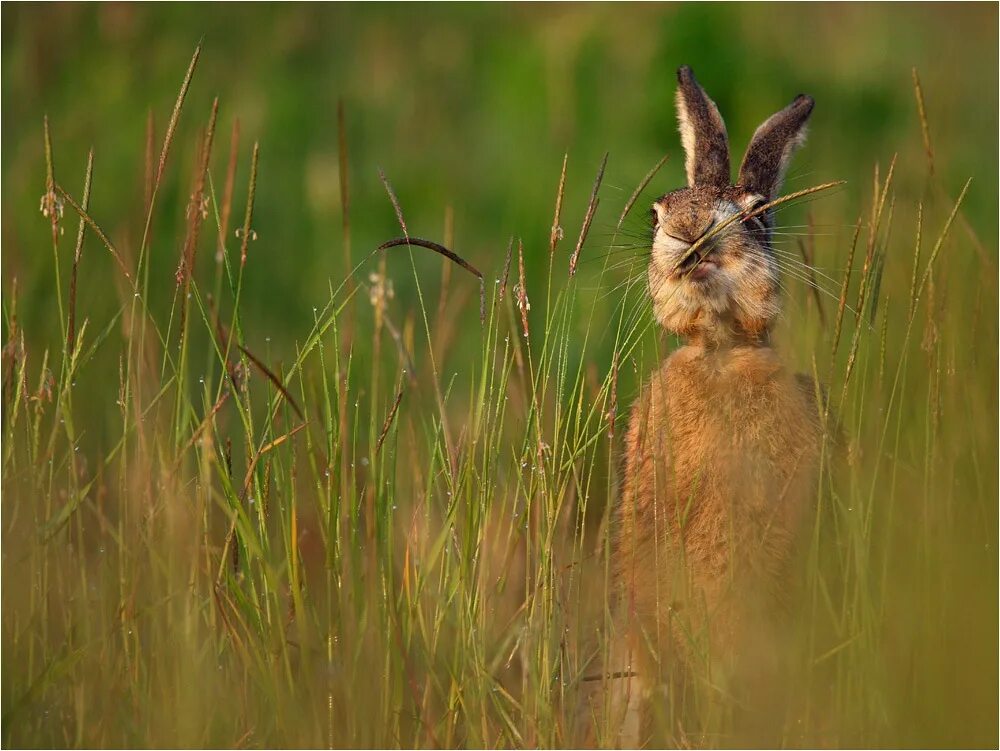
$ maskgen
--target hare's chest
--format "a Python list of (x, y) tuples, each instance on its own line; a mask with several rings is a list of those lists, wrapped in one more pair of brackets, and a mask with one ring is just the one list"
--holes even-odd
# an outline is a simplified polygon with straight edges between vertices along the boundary
[(755, 353), (719, 363), (709, 358), (671, 358), (661, 374), (661, 426), (664, 436), (660, 459), (678, 497), (683, 495), (704, 507), (716, 507), (727, 515), (768, 513), (785, 502), (795, 478), (807, 471), (811, 460), (807, 455), (814, 442), (814, 432), (801, 391), (771, 354), (759, 355)]

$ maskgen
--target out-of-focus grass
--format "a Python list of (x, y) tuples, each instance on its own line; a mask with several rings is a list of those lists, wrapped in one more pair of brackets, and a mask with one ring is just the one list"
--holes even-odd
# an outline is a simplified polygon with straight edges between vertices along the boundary
[[(569, 743), (577, 693), (606, 625), (605, 514), (616, 497), (620, 426), (640, 382), (672, 343), (655, 337), (639, 291), (617, 286), (641, 269), (641, 246), (644, 202), (616, 236), (617, 215), (636, 182), (665, 151), (672, 155), (642, 201), (682, 182), (671, 100), (677, 64), (690, 63), (721, 106), (737, 153), (758, 122), (802, 89), (818, 99), (809, 146), (797, 157), (786, 190), (846, 178), (841, 191), (782, 213), (785, 249), (811, 252), (823, 295), (790, 277), (780, 341), (791, 362), (827, 383), (848, 447), (816, 495), (820, 509), (800, 617), (799, 704), (784, 718), (784, 741), (828, 745), (987, 744), (997, 739), (996, 7), (988, 6), (755, 6), (377, 8), (3, 7), (3, 416), (3, 741), (13, 745), (552, 745)], [(79, 266), (75, 357), (64, 342), (77, 216), (66, 201), (57, 226), (37, 212), (46, 184), (43, 113), (52, 132), (54, 181), (80, 203), (89, 146), (95, 159), (88, 208), (132, 274), (129, 280), (89, 228)], [(485, 323), (478, 323), (477, 281), (428, 252), (394, 248), (346, 280), (345, 241), (355, 264), (400, 229), (376, 168), (389, 174), (410, 233), (442, 240), (487, 273)], [(207, 46), (182, 109), (143, 246), (148, 194), (185, 64), (203, 32)], [(566, 269), (603, 151), (611, 151), (597, 215), (573, 281)], [(840, 285), (858, 216), (861, 227), (840, 343), (832, 353)], [(191, 201), (214, 95), (221, 101), (203, 201)], [(553, 203), (564, 153), (569, 152), (562, 241), (549, 253)], [(344, 102), (351, 224), (345, 232), (336, 102)], [(236, 179), (226, 232), (222, 231), (233, 118), (240, 118)], [(242, 234), (253, 141), (261, 144), (251, 232)], [(932, 155), (927, 155), (910, 69), (921, 71)], [(190, 285), (174, 281), (186, 238), (198, 237)], [(522, 280), (515, 240), (509, 279), (500, 283), (510, 234), (524, 239)], [(975, 178), (946, 236), (942, 234), (967, 177)], [(148, 111), (155, 122), (150, 160), (145, 156)], [(237, 343), (276, 374), (266, 377)]]

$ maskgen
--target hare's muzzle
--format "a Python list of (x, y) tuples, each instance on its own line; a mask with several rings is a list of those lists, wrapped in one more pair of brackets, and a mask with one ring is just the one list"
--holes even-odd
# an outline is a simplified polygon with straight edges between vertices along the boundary
[(680, 278), (699, 280), (706, 278), (719, 269), (719, 254), (714, 246), (705, 248), (697, 249), (692, 252), (688, 251), (678, 266), (674, 276)]

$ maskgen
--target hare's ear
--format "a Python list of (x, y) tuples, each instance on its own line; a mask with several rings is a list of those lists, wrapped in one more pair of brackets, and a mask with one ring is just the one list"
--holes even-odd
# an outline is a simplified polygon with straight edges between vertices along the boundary
[(720, 187), (730, 185), (729, 147), (725, 125), (716, 106), (697, 82), (690, 67), (684, 65), (678, 71), (678, 87), (676, 95), (676, 105), (682, 144), (686, 154), (685, 167), (689, 186), (703, 185)]
[(773, 200), (778, 193), (793, 151), (805, 141), (806, 122), (814, 106), (814, 99), (800, 94), (790, 105), (772, 116), (758, 127), (748, 147), (739, 171), (738, 184), (750, 192), (763, 196), (768, 200)]

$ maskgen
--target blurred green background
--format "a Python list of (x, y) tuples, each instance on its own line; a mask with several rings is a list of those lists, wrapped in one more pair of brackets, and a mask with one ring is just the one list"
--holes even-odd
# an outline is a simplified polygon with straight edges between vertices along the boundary
[[(3, 7), (3, 290), (18, 277), (23, 327), (36, 344), (51, 344), (59, 325), (52, 300), (51, 253), (43, 249), (48, 226), (37, 210), (44, 189), (43, 114), (50, 115), (58, 181), (79, 196), (88, 147), (96, 150), (92, 215), (131, 256), (142, 230), (142, 169), (147, 111), (155, 115), (157, 152), (181, 78), (194, 48), (203, 37), (204, 51), (184, 112), (161, 194), (153, 249), (152, 286), (169, 306), (199, 128), (206, 122), (212, 97), (220, 96), (220, 122), (212, 169), (221, 184), (233, 118), (240, 118), (242, 137), (234, 215), (241, 212), (251, 143), (261, 142), (260, 173), (244, 314), (248, 330), (278, 343), (303, 334), (328, 285), (343, 278), (336, 111), (341, 98), (346, 112), (355, 259), (400, 231), (376, 171), (381, 166), (394, 186), (413, 235), (441, 239), (446, 205), (454, 208), (456, 249), (488, 273), (498, 274), (509, 235), (525, 238), (529, 277), (542, 268), (561, 156), (570, 154), (564, 226), (574, 240), (601, 156), (611, 152), (594, 238), (606, 238), (626, 197), (648, 168), (665, 152), (672, 157), (651, 188), (659, 194), (682, 184), (682, 167), (673, 106), (675, 69), (689, 63), (725, 115), (736, 159), (758, 123), (802, 90), (817, 98), (809, 145), (797, 156), (785, 187), (791, 190), (834, 179), (849, 180), (848, 189), (817, 204), (841, 223), (817, 237), (819, 251), (850, 239), (845, 217), (855, 217), (870, 191), (871, 168), (899, 151), (902, 161), (924, 159), (909, 70), (920, 69), (944, 183), (954, 196), (967, 176), (977, 178), (966, 207), (984, 244), (997, 246), (997, 7), (991, 4), (381, 5), (156, 4), (26, 5)], [(98, 322), (112, 316), (118, 300), (107, 293), (114, 270), (108, 254), (91, 238), (82, 266), (80, 304)], [(412, 273), (394, 279), (400, 306), (407, 310), (414, 299)], [(421, 253), (416, 260), (435, 284), (441, 260)], [(899, 180), (919, 180), (922, 172), (912, 163)]]

